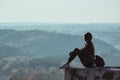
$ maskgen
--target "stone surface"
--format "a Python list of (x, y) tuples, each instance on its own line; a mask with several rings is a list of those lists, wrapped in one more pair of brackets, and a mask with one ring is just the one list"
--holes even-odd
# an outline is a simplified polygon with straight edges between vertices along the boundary
[(65, 71), (65, 80), (120, 80), (120, 67), (98, 67), (94, 68), (66, 68)]

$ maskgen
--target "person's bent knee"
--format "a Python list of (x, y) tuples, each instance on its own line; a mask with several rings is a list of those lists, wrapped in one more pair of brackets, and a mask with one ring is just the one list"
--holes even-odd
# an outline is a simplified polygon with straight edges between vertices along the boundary
[(78, 54), (74, 51), (73, 51), (69, 53), (69, 56), (76, 56)]
[(77, 48), (75, 48), (74, 51), (79, 51), (79, 49)]

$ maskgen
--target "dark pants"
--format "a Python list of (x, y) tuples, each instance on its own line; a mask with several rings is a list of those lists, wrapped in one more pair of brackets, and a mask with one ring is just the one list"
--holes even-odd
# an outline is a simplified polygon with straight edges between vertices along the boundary
[(94, 62), (93, 61), (85, 52), (85, 51), (80, 50), (76, 48), (76, 49), (73, 50), (75, 51), (70, 52), (69, 55), (70, 56), (68, 60), (69, 64), (76, 56), (78, 56), (80, 60), (85, 67), (93, 67)]

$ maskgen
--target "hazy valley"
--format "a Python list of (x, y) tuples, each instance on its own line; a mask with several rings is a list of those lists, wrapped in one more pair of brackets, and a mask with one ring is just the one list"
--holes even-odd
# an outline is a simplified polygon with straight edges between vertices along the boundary
[[(86, 31), (84, 30), (80, 33), (80, 31), (76, 31), (73, 29), (74, 32), (77, 32), (81, 34), (80, 35), (76, 34), (69, 34), (69, 29), (67, 32), (65, 29), (62, 31), (66, 31), (66, 33), (62, 32), (42, 30), (37, 29), (35, 30), (21, 30), (5, 29), (1, 29), (0, 32), (0, 76), (1, 80), (33, 80), (31, 79), (38, 80), (59, 80), (63, 79), (64, 73), (63, 75), (63, 71), (58, 69), (67, 59), (70, 51), (74, 50), (74, 48), (81, 48), (84, 46), (83, 33)], [(93, 33), (94, 37), (93, 41), (95, 48), (95, 52), (102, 57), (103, 57), (106, 63), (106, 66), (120, 66), (119, 61), (120, 53), (119, 44), (120, 39), (119, 34), (120, 33), (118, 30), (120, 29), (113, 30), (113, 32), (110, 28), (110, 31), (106, 29), (108, 31), (103, 30), (102, 32), (102, 29), (94, 30), (90, 28), (89, 31)], [(82, 67), (82, 65), (78, 59), (78, 57), (71, 65), (74, 67)]]

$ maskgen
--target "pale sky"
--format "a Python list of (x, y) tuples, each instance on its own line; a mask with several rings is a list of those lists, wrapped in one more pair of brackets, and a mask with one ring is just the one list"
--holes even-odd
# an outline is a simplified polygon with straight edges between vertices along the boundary
[(0, 23), (6, 23), (10, 22), (15, 23), (120, 23), (120, 0), (0, 0)]

